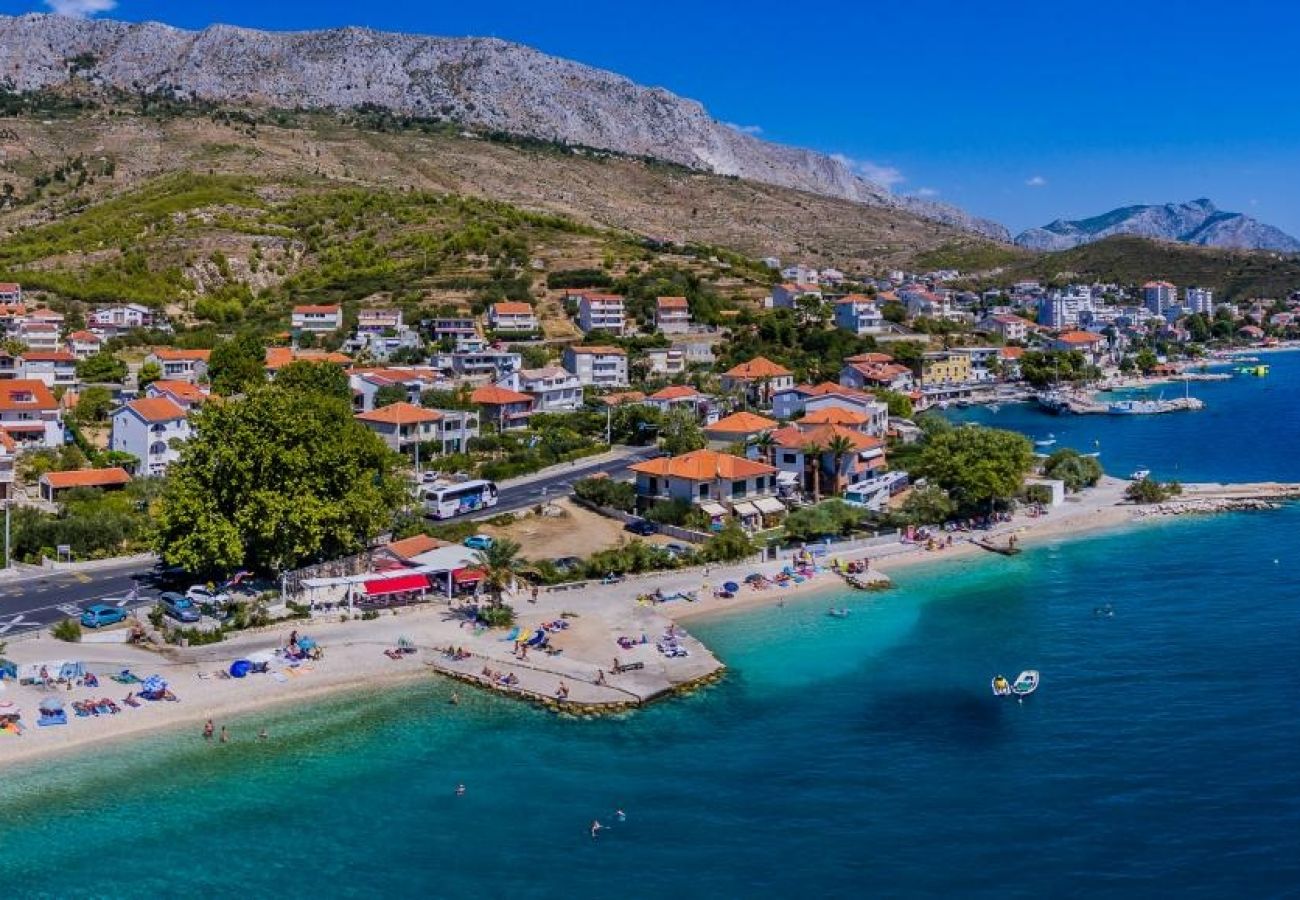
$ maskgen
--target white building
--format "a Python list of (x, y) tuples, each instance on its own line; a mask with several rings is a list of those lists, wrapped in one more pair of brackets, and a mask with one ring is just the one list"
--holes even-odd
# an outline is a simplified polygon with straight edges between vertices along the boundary
[(313, 333), (330, 333), (338, 330), (342, 324), (342, 308), (336, 305), (300, 305), (293, 308), (291, 316), (291, 328), (296, 333), (302, 332)]
[(0, 283), (0, 303), (7, 304), (21, 304), (23, 296), (21, 285), (17, 283)]
[(449, 369), (457, 375), (468, 378), (485, 377), (495, 380), (517, 370), (522, 364), (522, 354), (507, 351), (486, 348), (476, 351), (459, 351), (448, 354), (440, 354), (434, 364), (439, 368)]
[(89, 330), (99, 333), (113, 334), (138, 328), (152, 327), (155, 323), (155, 313), (148, 307), (138, 304), (121, 304), (96, 309), (87, 316), (87, 326)]
[(534, 334), (542, 329), (531, 304), (522, 302), (498, 302), (490, 306), (488, 315), (489, 327), (494, 331), (524, 334)]
[(578, 295), (578, 325), (585, 334), (596, 330), (605, 331), (615, 335), (620, 335), (624, 332), (626, 325), (625, 305), (623, 296), (598, 293), (585, 293)]
[(402, 310), (393, 308), (372, 308), (359, 310), (357, 324), (357, 333), (382, 333), (388, 331), (394, 332), (401, 331), (404, 326)]
[(1040, 324), (1052, 329), (1077, 328), (1083, 318), (1095, 311), (1095, 302), (1090, 287), (1071, 286), (1066, 292), (1055, 292), (1044, 299), (1040, 307), (1038, 320)]
[(655, 322), (657, 330), (664, 334), (685, 333), (690, 330), (690, 317), (688, 301), (686, 297), (671, 296), (657, 297), (656, 303)]
[(417, 445), (441, 440), (439, 425), (442, 419), (441, 413), (405, 402), (400, 401), (366, 412), (357, 413), (354, 418), (379, 436), (390, 449), (399, 452), (413, 451)]
[(863, 295), (851, 294), (837, 301), (835, 308), (835, 323), (837, 327), (859, 336), (880, 334), (886, 330), (886, 323), (881, 311), (872, 299)]
[(154, 363), (162, 369), (162, 378), (194, 383), (206, 377), (208, 360), (212, 350), (200, 349), (157, 348), (145, 358), (145, 363)]
[(50, 388), (60, 387), (73, 389), (78, 383), (76, 373), (77, 357), (68, 351), (59, 350), (46, 352), (28, 351), (21, 356), (21, 377), (40, 381)]
[(498, 382), (500, 386), (532, 396), (534, 400), (533, 411), (540, 412), (573, 411), (583, 404), (583, 388), (579, 376), (556, 365), (534, 369), (520, 369)]
[(571, 346), (564, 350), (564, 367), (576, 376), (581, 384), (604, 388), (624, 387), (628, 384), (628, 364), (626, 351), (618, 347), (601, 346), (575, 347)]
[(180, 454), (178, 446), (190, 437), (191, 431), (185, 410), (168, 398), (160, 396), (133, 400), (113, 412), (110, 449), (131, 454), (141, 462), (137, 473), (152, 476), (163, 475), (169, 465), (177, 460)]
[(1010, 314), (996, 314), (987, 317), (979, 323), (979, 329), (985, 333), (996, 334), (1005, 341), (1025, 341), (1029, 333), (1030, 323), (1021, 317)]
[(1142, 289), (1143, 305), (1154, 314), (1163, 315), (1168, 308), (1177, 305), (1177, 289), (1172, 283), (1165, 281), (1151, 281), (1143, 285)]
[(652, 348), (645, 351), (644, 356), (648, 364), (648, 373), (656, 376), (671, 377), (682, 374), (687, 370), (688, 362), (686, 351), (679, 347), (669, 347), (665, 348)]
[(70, 333), (67, 340), (67, 349), (78, 359), (85, 359), (98, 353), (103, 348), (103, 340), (91, 331), (81, 330)]
[(1213, 290), (1196, 287), (1187, 287), (1185, 291), (1185, 306), (1190, 309), (1193, 314), (1214, 315), (1214, 308)]
[(773, 287), (772, 296), (772, 308), (794, 309), (799, 298), (804, 297), (815, 298), (818, 302), (824, 298), (819, 285), (800, 281), (779, 284)]
[(456, 346), (479, 338), (477, 324), (473, 318), (455, 317), (440, 317), (429, 320), (425, 323), (433, 340), (438, 341), (445, 339), (449, 340)]
[(34, 351), (45, 352), (51, 352), (59, 350), (61, 345), (60, 330), (56, 324), (40, 321), (26, 320), (19, 323), (13, 337)]
[(0, 380), (0, 428), (20, 447), (60, 448), (64, 443), (64, 430), (60, 415), (59, 405), (47, 385), (43, 381), (26, 379)]
[(972, 382), (985, 382), (997, 380), (998, 376), (997, 371), (1001, 363), (1000, 347), (961, 347), (955, 348), (950, 352), (966, 356), (970, 361), (970, 374)]

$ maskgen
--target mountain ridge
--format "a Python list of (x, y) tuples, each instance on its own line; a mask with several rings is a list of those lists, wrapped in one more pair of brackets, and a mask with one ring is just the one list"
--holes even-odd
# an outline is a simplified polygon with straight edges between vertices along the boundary
[(644, 87), (621, 75), (494, 38), (450, 38), (383, 32), (354, 27), (324, 31), (268, 32), (220, 24), (190, 32), (163, 24), (31, 14), (0, 18), (0, 81), (21, 92), (67, 85), (74, 77), (124, 91), (167, 93), (178, 98), (318, 109), (350, 109), (369, 104), (416, 116), (435, 118), (538, 138), (660, 159), (701, 170), (907, 212), (1006, 242), (1011, 236), (1003, 226), (943, 204), (895, 194), (855, 172), (845, 161), (815, 151), (764, 141), (712, 118), (702, 104), (658, 87)]
[(1226, 249), (1273, 250), (1284, 252), (1300, 252), (1300, 241), (1280, 230), (1243, 214), (1220, 210), (1206, 197), (1179, 204), (1139, 205), (1120, 207), (1100, 215), (1078, 220), (1056, 220), (1043, 227), (1026, 230), (1015, 238), (1015, 243), (1028, 249), (1051, 251), (1065, 250), (1116, 235), (1131, 235), (1193, 245)]

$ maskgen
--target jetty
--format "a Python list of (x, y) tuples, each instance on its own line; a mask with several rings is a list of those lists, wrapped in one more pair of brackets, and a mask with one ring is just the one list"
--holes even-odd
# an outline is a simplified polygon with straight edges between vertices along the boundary
[(1135, 399), (1103, 401), (1094, 396), (1077, 392), (1070, 393), (1054, 391), (1038, 394), (1036, 400), (1044, 409), (1057, 414), (1094, 415), (1149, 415), (1201, 410), (1205, 407), (1204, 401), (1194, 397), (1150, 400)]
[(987, 551), (1006, 556), (1012, 556), (1017, 555), (1022, 552), (1022, 549), (1016, 545), (1016, 539), (1014, 535), (1010, 535), (1007, 539), (1005, 543), (998, 543), (990, 539), (972, 539), (971, 543)]

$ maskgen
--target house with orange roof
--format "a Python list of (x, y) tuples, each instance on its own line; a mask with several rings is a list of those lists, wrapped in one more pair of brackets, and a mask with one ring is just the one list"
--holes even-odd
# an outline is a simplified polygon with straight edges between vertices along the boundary
[(569, 346), (565, 348), (563, 356), (564, 368), (578, 377), (579, 382), (585, 386), (592, 386), (603, 389), (625, 387), (629, 382), (627, 352), (619, 347), (599, 345)]
[(168, 379), (186, 381), (194, 383), (206, 379), (207, 373), (207, 366), (211, 353), (210, 349), (187, 349), (160, 347), (154, 349), (145, 359), (145, 363), (152, 363), (160, 367), (163, 378)]
[(111, 450), (128, 453), (139, 461), (136, 471), (140, 475), (157, 476), (164, 475), (168, 467), (179, 458), (181, 445), (190, 438), (192, 432), (186, 410), (169, 397), (160, 395), (141, 398), (126, 403), (113, 412), (109, 446)]
[(403, 566), (417, 565), (414, 558), (436, 549), (452, 546), (450, 543), (424, 534), (418, 534), (408, 538), (392, 541), (374, 550), (372, 555), (378, 568), (382, 568), (385, 560)]
[(129, 472), (120, 467), (112, 467), (97, 469), (84, 469), (44, 473), (38, 480), (39, 493), (42, 499), (50, 503), (57, 502), (63, 492), (79, 488), (90, 488), (104, 490), (119, 490), (125, 487), (131, 480)]
[(273, 377), (276, 372), (293, 362), (330, 363), (343, 367), (351, 365), (352, 359), (345, 354), (335, 351), (329, 351), (309, 349), (299, 349), (288, 347), (268, 347), (265, 353), (265, 367), (268, 373)]
[(15, 478), (17, 446), (14, 440), (4, 431), (0, 430), (0, 500), (8, 500), (12, 498)]
[(858, 336), (882, 334), (889, 328), (880, 308), (872, 298), (857, 294), (850, 294), (836, 301), (834, 319), (836, 327)]
[(481, 414), (481, 419), (493, 425), (500, 431), (527, 427), (529, 419), (533, 413), (534, 399), (530, 395), (495, 385), (487, 385), (475, 389), (471, 395), (471, 401), (479, 407)]
[(996, 335), (1004, 341), (1014, 341), (1019, 342), (1027, 340), (1031, 329), (1038, 327), (1022, 317), (1012, 314), (996, 314), (987, 316), (978, 323), (977, 329), (988, 334)]
[(711, 404), (711, 398), (693, 387), (686, 385), (669, 385), (651, 394), (646, 399), (645, 404), (665, 413), (675, 409), (686, 409), (700, 416), (706, 415)]
[(781, 391), (794, 386), (794, 377), (792, 372), (784, 367), (763, 357), (757, 357), (733, 367), (721, 375), (721, 387), (724, 392), (741, 394), (749, 404), (762, 408), (770, 408), (773, 396)]
[(1062, 332), (1049, 340), (1047, 349), (1066, 352), (1077, 351), (1082, 353), (1086, 361), (1092, 365), (1100, 365), (1106, 354), (1106, 340), (1103, 335), (1086, 331), (1072, 330)]
[(366, 412), (356, 413), (355, 419), (377, 434), (393, 450), (399, 452), (414, 451), (417, 445), (433, 442), (441, 442), (439, 425), (443, 415), (433, 410), (400, 401)]
[(815, 385), (799, 385), (778, 393), (773, 399), (773, 411), (779, 418), (793, 419), (818, 410), (835, 407), (849, 409), (866, 417), (869, 423), (870, 433), (883, 435), (887, 426), (888, 414), (887, 405), (866, 391), (833, 382), (825, 382)]
[(98, 353), (103, 348), (103, 342), (101, 338), (89, 330), (78, 330), (69, 334), (67, 338), (67, 349), (78, 359), (85, 359)]
[(605, 395), (598, 398), (598, 402), (607, 407), (616, 407), (624, 405), (641, 403), (645, 401), (646, 395), (640, 391), (624, 391)]
[(533, 369), (520, 369), (507, 375), (496, 383), (500, 386), (532, 396), (534, 400), (534, 412), (559, 412), (577, 410), (583, 403), (583, 387), (578, 376), (559, 366), (547, 366)]
[(724, 417), (705, 427), (704, 432), (707, 439), (713, 444), (721, 446), (728, 446), (736, 444), (751, 445), (763, 435), (775, 430), (780, 424), (775, 420), (746, 411), (740, 411)]
[(348, 370), (349, 383), (354, 395), (354, 408), (358, 411), (368, 411), (376, 408), (375, 398), (381, 389), (392, 386), (400, 386), (406, 389), (408, 402), (417, 403), (423, 393), (430, 390), (453, 391), (457, 385), (439, 370), (428, 366), (405, 366), (401, 367), (378, 366), (374, 367), (353, 367)]
[(87, 315), (87, 328), (97, 335), (108, 337), (134, 329), (151, 327), (155, 324), (156, 316), (153, 310), (141, 304), (129, 303), (97, 308)]
[(604, 331), (617, 336), (622, 335), (626, 327), (625, 303), (623, 296), (588, 291), (574, 292), (570, 291), (565, 299), (575, 299), (577, 303), (577, 323), (583, 334), (589, 334), (594, 331)]
[(1005, 346), (999, 349), (999, 360), (1004, 378), (1008, 380), (1019, 380), (1021, 376), (1020, 364), (1025, 352), (1025, 347)]
[(299, 305), (292, 308), (291, 316), (291, 331), (296, 334), (304, 333), (325, 334), (337, 331), (343, 324), (343, 309), (337, 305)]
[(846, 360), (840, 372), (839, 383), (845, 387), (862, 390), (888, 390), (906, 393), (913, 389), (915, 379), (911, 368), (894, 362), (857, 362)]
[(853, 428), (838, 424), (807, 423), (801, 421), (772, 433), (776, 466), (783, 473), (788, 473), (804, 493), (817, 496), (841, 493), (849, 485), (866, 480), (884, 471), (886, 465), (884, 440)]
[(64, 445), (64, 431), (59, 405), (49, 388), (43, 381), (30, 379), (0, 380), (0, 428), (21, 448), (39, 447), (48, 448), (58, 448)]
[[(730, 513), (744, 516), (762, 515), (753, 502), (762, 499), (775, 501), (777, 469), (769, 464), (707, 449), (701, 449), (673, 457), (661, 457), (633, 465), (631, 469), (635, 474), (638, 507), (643, 509), (660, 500), (682, 500), (702, 508), (719, 527)], [(777, 501), (772, 514), (784, 512), (784, 507)]]
[(73, 388), (78, 382), (76, 371), (77, 357), (68, 350), (45, 351), (27, 350), (20, 356), (20, 367), (21, 377), (41, 381), (50, 387)]
[(823, 300), (823, 294), (821, 288), (817, 284), (794, 282), (787, 282), (773, 286), (772, 297), (772, 307), (778, 309), (794, 309), (799, 299), (804, 298), (814, 299), (819, 302)]
[(187, 413), (193, 408), (202, 404), (210, 395), (207, 388), (184, 381), (163, 379), (151, 383), (146, 387), (145, 392), (146, 397), (162, 397), (170, 400)]
[(521, 335), (534, 335), (542, 329), (533, 307), (530, 303), (508, 301), (495, 303), (490, 306), (488, 312), (489, 328), (493, 331)]
[(0, 304), (11, 305), (21, 304), (23, 301), (23, 294), (21, 285), (17, 283), (0, 282)]
[(655, 317), (655, 326), (658, 331), (665, 334), (684, 333), (690, 331), (690, 317), (688, 301), (686, 297), (676, 296), (665, 296), (656, 298)]

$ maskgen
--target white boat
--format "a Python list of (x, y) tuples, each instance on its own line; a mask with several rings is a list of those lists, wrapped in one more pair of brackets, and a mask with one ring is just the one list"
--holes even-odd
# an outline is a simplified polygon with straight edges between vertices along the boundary
[(1134, 471), (1130, 476), (1130, 481), (1141, 481), (1150, 478), (1150, 470), (1143, 468), (1141, 468)]
[(1025, 670), (1020, 673), (1010, 688), (1011, 693), (1020, 698), (1027, 696), (1035, 692), (1039, 685), (1040, 676), (1038, 670)]
[(1049, 447), (1055, 445), (1057, 441), (1054, 434), (1049, 434), (1046, 438), (1035, 440), (1033, 445), (1041, 447)]
[(1000, 697), (1009, 696), (1012, 690), (1011, 682), (1003, 675), (999, 674), (991, 680), (991, 686), (994, 696)]

